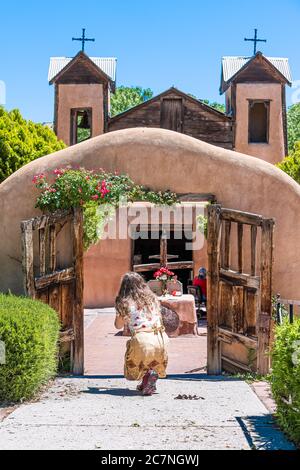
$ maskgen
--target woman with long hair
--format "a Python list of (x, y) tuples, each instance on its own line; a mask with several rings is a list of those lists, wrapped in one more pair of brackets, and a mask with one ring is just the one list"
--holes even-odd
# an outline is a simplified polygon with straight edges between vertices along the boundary
[(167, 351), (168, 337), (165, 332), (162, 322), (160, 304), (157, 298), (140, 275), (136, 273), (128, 273), (123, 277), (119, 293), (116, 299), (116, 314), (115, 327), (122, 330), (126, 324), (131, 332), (131, 338), (127, 343), (127, 347), (125, 356), (124, 375), (127, 380), (136, 381), (142, 380), (137, 389), (145, 396), (152, 395), (156, 390), (156, 383), (159, 378), (165, 378), (168, 359)]

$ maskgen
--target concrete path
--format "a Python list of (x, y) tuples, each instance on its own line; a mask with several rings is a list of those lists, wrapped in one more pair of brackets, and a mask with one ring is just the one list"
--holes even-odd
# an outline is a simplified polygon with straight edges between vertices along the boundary
[[(275, 425), (270, 414), (250, 387), (243, 381), (218, 378), (214, 379), (199, 375), (170, 376), (172, 377), (159, 382), (158, 393), (151, 397), (142, 397), (135, 390), (135, 383), (128, 383), (122, 378), (76, 378), (58, 379), (49, 391), (42, 396), (39, 402), (22, 405), (0, 424), (0, 449), (99, 449), (103, 450), (146, 449), (192, 450), (211, 449), (294, 449)], [(179, 394), (197, 395), (200, 400), (189, 400), (175, 399)]]

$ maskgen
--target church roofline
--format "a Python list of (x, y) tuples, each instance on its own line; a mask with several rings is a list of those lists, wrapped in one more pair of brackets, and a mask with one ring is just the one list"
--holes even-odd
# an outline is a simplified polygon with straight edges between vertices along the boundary
[(117, 59), (112, 57), (90, 57), (81, 50), (75, 57), (51, 57), (50, 62), (48, 76), (48, 80), (50, 85), (56, 82), (76, 61), (79, 57), (83, 57), (86, 60), (90, 61), (96, 72), (97, 72), (105, 79), (113, 84), (113, 88), (115, 86), (116, 76), (116, 69)]
[(216, 109), (189, 95), (173, 86), (161, 93), (129, 109), (110, 118), (110, 122), (114, 122), (133, 112), (146, 106), (152, 102), (158, 99), (162, 98), (172, 92), (192, 101), (218, 116), (223, 118), (226, 121), (231, 121), (232, 119), (231, 117), (220, 111), (216, 110)]
[(290, 86), (291, 86), (292, 82), (292, 78), (288, 58), (272, 57), (268, 57), (264, 56), (262, 52), (258, 51), (255, 56), (250, 57), (236, 56), (224, 56), (222, 59), (221, 82), (220, 90), (220, 94), (223, 94), (229, 87), (231, 82), (235, 80), (241, 72), (248, 68), (255, 60), (260, 59), (266, 62), (273, 70), (280, 80)]

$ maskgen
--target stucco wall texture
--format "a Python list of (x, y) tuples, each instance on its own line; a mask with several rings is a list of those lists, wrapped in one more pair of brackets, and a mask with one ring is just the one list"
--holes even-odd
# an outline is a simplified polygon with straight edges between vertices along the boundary
[[(102, 167), (109, 171), (119, 171), (128, 173), (136, 183), (148, 185), (155, 190), (169, 189), (179, 193), (214, 193), (221, 204), (225, 207), (257, 213), (267, 217), (272, 217), (276, 220), (275, 243), (274, 293), (280, 292), (283, 297), (291, 299), (300, 299), (300, 187), (288, 176), (278, 169), (263, 160), (213, 146), (184, 135), (163, 129), (135, 128), (105, 134), (90, 140), (37, 160), (22, 168), (0, 185), (0, 211), (1, 215), (0, 234), (0, 291), (7, 292), (9, 288), (14, 293), (23, 294), (23, 285), (21, 261), (21, 237), (20, 224), (22, 220), (39, 215), (39, 211), (34, 209), (37, 192), (32, 183), (32, 177), (37, 173), (48, 172), (65, 165), (83, 166), (90, 169)], [(128, 258), (124, 256), (128, 249), (127, 246), (111, 246), (110, 251), (102, 252), (96, 248), (97, 258), (91, 259), (92, 251), (87, 256), (87, 260), (93, 271), (93, 275), (85, 274), (86, 291), (102, 292), (105, 300), (105, 291), (111, 283), (117, 287), (121, 275), (129, 267)]]
[[(237, 83), (236, 100), (236, 126), (235, 147), (236, 151), (260, 158), (270, 163), (276, 164), (285, 157), (285, 151), (283, 127), (282, 100), (281, 84), (259, 83)], [(270, 101), (269, 134), (269, 144), (248, 143), (249, 116), (249, 99), (254, 100), (263, 100)]]
[(99, 84), (58, 84), (57, 101), (58, 102), (57, 115), (57, 137), (62, 140), (68, 145), (70, 145), (71, 127), (71, 109), (82, 108), (92, 108), (92, 137), (102, 134), (104, 130), (104, 124), (103, 107), (99, 104), (103, 102), (103, 85)]

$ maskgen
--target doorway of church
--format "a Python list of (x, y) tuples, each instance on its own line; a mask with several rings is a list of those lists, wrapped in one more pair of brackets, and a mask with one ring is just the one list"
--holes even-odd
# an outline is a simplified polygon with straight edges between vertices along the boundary
[[(131, 238), (131, 261), (130, 270), (141, 275), (158, 296), (162, 307), (173, 310), (178, 314), (179, 322), (175, 331), (169, 332), (169, 356), (168, 375), (205, 373), (207, 361), (207, 333), (206, 316), (204, 311), (200, 312), (200, 304), (194, 296), (194, 292), (190, 292), (194, 277), (198, 272), (201, 262), (207, 265), (207, 247), (203, 240), (201, 246), (201, 257), (198, 250), (194, 253), (192, 246), (194, 223), (192, 219), (186, 225), (173, 223), (167, 225), (162, 223), (150, 224), (140, 224), (130, 226)], [(130, 334), (127, 328), (119, 332), (114, 328), (115, 312), (114, 308), (85, 309), (85, 374), (90, 375), (119, 375), (123, 373), (124, 354)], [(155, 288), (155, 284), (161, 285), (159, 281), (154, 281), (154, 274), (162, 266), (167, 266), (174, 275), (169, 294), (164, 297)], [(176, 287), (178, 296), (172, 286)]]

